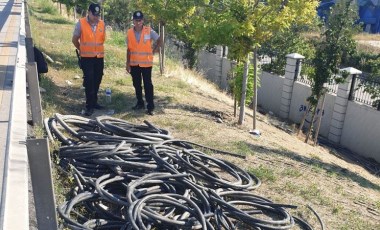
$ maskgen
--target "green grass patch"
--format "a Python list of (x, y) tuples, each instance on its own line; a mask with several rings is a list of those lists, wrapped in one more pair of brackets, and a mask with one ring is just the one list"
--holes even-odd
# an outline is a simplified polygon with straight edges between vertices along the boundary
[(313, 183), (314, 184), (309, 184), (304, 186), (304, 187), (299, 190), (299, 194), (307, 200), (312, 200), (316, 201), (321, 205), (323, 205), (330, 206), (332, 203), (331, 199), (326, 196), (323, 196), (323, 191), (317, 184)]
[(129, 85), (127, 84), (131, 81), (129, 81), (125, 78), (120, 78), (115, 80), (115, 85), (118, 86), (124, 86)]
[(375, 206), (377, 210), (380, 210), (380, 200), (379, 200), (375, 202)]
[(284, 187), (285, 190), (294, 194), (298, 192), (299, 188), (298, 186), (292, 183), (286, 183)]
[(286, 176), (294, 178), (298, 178), (302, 176), (303, 175), (301, 171), (299, 169), (287, 168), (286, 168), (283, 173)]
[(277, 181), (278, 178), (274, 170), (271, 168), (261, 165), (259, 167), (255, 168), (249, 168), (248, 171), (256, 176), (263, 181), (269, 182), (273, 182)]
[(321, 160), (320, 156), (319, 156), (315, 154), (312, 154), (310, 155), (311, 159), (312, 159), (320, 161)]
[(177, 79), (168, 79), (168, 84), (159, 84), (161, 85), (156, 84), (155, 86), (156, 90), (166, 94), (181, 94), (181, 96), (184, 96), (188, 94), (187, 91), (189, 88), (190, 90), (190, 86), (186, 83)]
[(54, 15), (58, 15), (58, 10), (53, 4), (51, 1), (41, 0), (34, 0), (34, 2), (37, 7), (38, 8), (34, 10), (37, 11), (39, 13)]
[(321, 197), (321, 189), (315, 184), (306, 185), (306, 186), (300, 190), (300, 195), (306, 199), (310, 200), (317, 199), (315, 198)]
[(235, 152), (242, 155), (253, 155), (253, 152), (250, 146), (244, 141), (236, 141), (238, 142), (233, 142), (231, 145), (231, 151)]
[(334, 215), (338, 215), (342, 214), (343, 210), (344, 210), (344, 206), (343, 206), (340, 204), (335, 204), (333, 205), (332, 214)]
[(126, 37), (125, 33), (124, 33), (120, 31), (106, 31), (106, 32), (109, 36), (107, 38), (106, 44), (107, 44), (120, 47), (126, 47)]
[(342, 225), (337, 229), (342, 230), (376, 230), (380, 228), (379, 224), (372, 224), (359, 216), (363, 215), (362, 214), (355, 211), (350, 211), (349, 213), (344, 215), (344, 221), (342, 221)]

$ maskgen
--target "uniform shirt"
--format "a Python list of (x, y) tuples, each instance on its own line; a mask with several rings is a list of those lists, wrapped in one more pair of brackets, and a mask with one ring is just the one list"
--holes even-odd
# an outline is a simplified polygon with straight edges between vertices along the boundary
[[(159, 36), (157, 32), (155, 32), (152, 28), (150, 32), (150, 37), (153, 41), (157, 41), (159, 38)], [(138, 31), (134, 30), (135, 37), (137, 42), (139, 43), (141, 35), (141, 31), (137, 32)], [(128, 44), (128, 38), (126, 38), (126, 44)]]
[[(74, 30), (73, 35), (76, 36), (80, 37), (81, 33), (81, 26), (80, 21), (78, 21), (75, 26)], [(93, 32), (95, 32), (97, 27), (97, 23), (94, 25), (92, 25), (90, 24), (91, 27)], [(86, 17), (87, 23), (88, 21), (88, 17)], [(104, 30), (106, 29), (105, 27)]]

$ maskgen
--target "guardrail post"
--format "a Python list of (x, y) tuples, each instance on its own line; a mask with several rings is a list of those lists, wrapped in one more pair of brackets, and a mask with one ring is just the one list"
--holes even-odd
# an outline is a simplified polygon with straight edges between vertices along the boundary
[(281, 103), (280, 108), (280, 114), (279, 114), (281, 118), (288, 119), (289, 117), (290, 108), (292, 97), (294, 83), (301, 69), (301, 60), (305, 58), (305, 57), (299, 54), (295, 53), (291, 54), (286, 55), (287, 60), (287, 64), (286, 64), (284, 80), (282, 91)]
[(347, 78), (345, 83), (338, 85), (337, 95), (334, 106), (333, 113), (330, 125), (330, 131), (329, 129), (328, 139), (334, 143), (339, 144), (341, 137), (345, 119), (348, 103), (348, 102), (353, 96), (355, 84), (355, 76), (362, 73), (361, 71), (351, 67), (348, 68), (342, 69), (341, 68), (341, 72), (345, 72), (349, 74)]
[(51, 164), (49, 151), (49, 147), (47, 138), (42, 139), (27, 139), (27, 148), (30, 171), (35, 205), (38, 228), (40, 230), (47, 230), (58, 229), (57, 221), (56, 208), (54, 194), (51, 171)]
[(39, 88), (39, 83), (38, 79), (37, 66), (36, 62), (31, 62), (33, 63), (27, 63), (27, 78), (29, 93), (31, 108), (32, 115), (33, 125), (42, 125), (43, 123), (42, 113), (41, 102), (41, 98)]

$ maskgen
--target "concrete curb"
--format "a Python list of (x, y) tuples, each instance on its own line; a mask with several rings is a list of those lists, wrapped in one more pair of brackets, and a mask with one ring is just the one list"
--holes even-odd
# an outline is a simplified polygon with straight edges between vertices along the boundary
[(13, 84), (10, 118), (8, 132), (8, 136), (5, 160), (4, 172), (3, 193), (1, 205), (1, 229), (12, 230), (29, 230), (28, 192), (28, 163), (26, 143), (27, 133), (27, 114), (26, 91), (26, 69), (25, 65), (26, 61), (25, 32), (25, 17), (24, 13), (25, 3), (22, 2), (20, 31), (19, 32), (17, 55)]

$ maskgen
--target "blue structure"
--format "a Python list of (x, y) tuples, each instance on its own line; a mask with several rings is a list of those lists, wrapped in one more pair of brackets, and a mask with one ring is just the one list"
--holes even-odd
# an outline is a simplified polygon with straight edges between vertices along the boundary
[[(380, 33), (380, 0), (357, 0), (359, 10), (359, 14), (360, 22), (362, 22), (364, 27), (364, 31), (370, 33)], [(329, 9), (331, 7), (335, 4), (336, 0), (325, 0), (321, 1), (320, 5), (317, 9), (318, 15), (321, 17), (325, 17), (326, 13)]]

